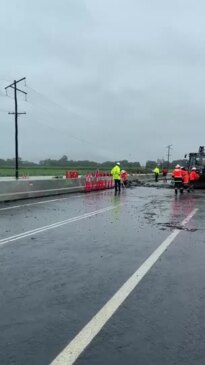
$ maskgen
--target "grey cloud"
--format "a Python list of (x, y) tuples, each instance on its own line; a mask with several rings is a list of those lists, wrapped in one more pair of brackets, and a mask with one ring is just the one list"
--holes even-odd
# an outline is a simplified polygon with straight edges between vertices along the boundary
[(25, 0), (20, 0), (16, 3), (3, 0), (0, 17), (1, 71), (0, 106), (1, 132), (0, 136), (1, 154), (4, 158), (14, 156), (14, 134), (12, 117), (6, 114), (6, 110), (13, 110), (13, 100), (3, 97), (4, 87), (15, 78), (27, 76), (29, 99), (27, 105), (19, 96), (19, 107), (27, 112), (27, 116), (19, 118), (20, 153), (23, 158), (37, 160), (41, 158), (60, 156), (66, 154), (71, 158), (90, 158), (98, 160), (113, 159), (130, 159), (144, 162), (150, 158), (165, 157), (165, 146), (170, 143), (174, 144), (173, 158), (181, 157), (189, 150), (197, 149), (199, 144), (203, 144), (202, 137), (204, 130), (204, 94), (205, 82), (204, 77), (205, 52), (204, 45), (205, 27), (203, 18), (205, 3), (201, 0), (197, 2), (190, 0), (173, 1), (153, 0), (140, 1), (130, 0), (126, 2), (122, 0), (105, 1), (87, 0), (36, 1), (32, 3)]

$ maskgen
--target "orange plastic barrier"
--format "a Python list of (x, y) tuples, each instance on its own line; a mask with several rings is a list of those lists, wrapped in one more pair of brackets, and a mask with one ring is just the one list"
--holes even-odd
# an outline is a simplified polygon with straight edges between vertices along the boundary
[(78, 171), (74, 170), (69, 170), (71, 171), (66, 171), (66, 178), (72, 178), (70, 179), (74, 178), (78, 178), (79, 176), (79, 175)]
[(111, 174), (106, 172), (99, 172), (95, 173), (88, 173), (86, 176), (85, 187), (85, 191), (88, 192), (98, 190), (110, 189), (114, 187), (113, 179)]

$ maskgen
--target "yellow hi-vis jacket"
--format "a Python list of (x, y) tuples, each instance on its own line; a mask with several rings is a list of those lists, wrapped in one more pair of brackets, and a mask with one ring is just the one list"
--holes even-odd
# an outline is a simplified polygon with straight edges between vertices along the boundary
[(153, 170), (155, 174), (159, 174), (160, 173), (160, 169), (157, 167)]
[(113, 177), (114, 180), (121, 180), (121, 171), (119, 166), (117, 164), (111, 171), (111, 173)]

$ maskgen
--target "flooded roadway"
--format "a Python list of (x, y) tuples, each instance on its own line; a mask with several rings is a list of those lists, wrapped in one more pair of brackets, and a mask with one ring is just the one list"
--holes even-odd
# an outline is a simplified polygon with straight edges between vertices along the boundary
[[(172, 190), (139, 187), (134, 189), (128, 189), (119, 196), (115, 197), (112, 191), (80, 195), (71, 195), (9, 203), (0, 205), (0, 359), (0, 365), (22, 365), (69, 364), (74, 363), (68, 359), (70, 342), (82, 331), (95, 314), (100, 314), (84, 336), (89, 338), (85, 349), (84, 339), (77, 338), (77, 365), (92, 365), (96, 364), (165, 365), (201, 365), (205, 358), (204, 336), (205, 326), (205, 238), (204, 234), (205, 194), (202, 190), (175, 198)], [(116, 309), (103, 321), (108, 312), (113, 308), (113, 301), (108, 302), (119, 289), (119, 297), (115, 300)], [(159, 256), (156, 256), (157, 249), (163, 244), (167, 244)], [(141, 268), (145, 272), (137, 283)], [(129, 293), (125, 294), (125, 282), (129, 287)], [(104, 315), (100, 311), (108, 301)], [(187, 224), (184, 219), (188, 217)]]

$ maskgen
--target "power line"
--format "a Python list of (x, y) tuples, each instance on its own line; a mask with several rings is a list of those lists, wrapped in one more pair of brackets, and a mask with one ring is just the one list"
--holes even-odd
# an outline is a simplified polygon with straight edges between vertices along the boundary
[(18, 88), (17, 89), (17, 84), (26, 79), (25, 77), (22, 78), (17, 81), (15, 79), (14, 82), (6, 87), (5, 86), (6, 94), (7, 96), (7, 92), (8, 88), (10, 88), (14, 89), (14, 94), (15, 110), (14, 112), (10, 112), (7, 114), (14, 115), (15, 117), (15, 174), (17, 180), (19, 176), (18, 155), (18, 115), (26, 114), (26, 112), (18, 112), (18, 105), (17, 96), (17, 92), (20, 92), (24, 94), (26, 100), (27, 94), (28, 93), (24, 91)]
[[(36, 94), (47, 101), (49, 103), (58, 108), (60, 109), (58, 110), (63, 110), (66, 114), (71, 113), (78, 116), (81, 116), (81, 114), (77, 112), (72, 110), (72, 107), (70, 111), (66, 106), (60, 104), (53, 100), (43, 93), (37, 90), (32, 87), (27, 83), (27, 89), (29, 89), (29, 91), (34, 93)], [(74, 136), (76, 135), (71, 134), (70, 129), (67, 138), (73, 139), (81, 143), (88, 145), (90, 145), (98, 149), (101, 148), (103, 149), (104, 147), (103, 145), (97, 144), (92, 141), (82, 138)], [(64, 134), (64, 131), (67, 131), (66, 128), (62, 128), (60, 124), (57, 125), (59, 126), (51, 126), (51, 125), (44, 122), (40, 122), (36, 120), (35, 123), (38, 122), (43, 125), (46, 126), (51, 129), (56, 129), (59, 131), (61, 130)], [(109, 159), (109, 156), (105, 155), (107, 156), (104, 155), (104, 158)], [(84, 121), (87, 121), (87, 119), (83, 116)]]

